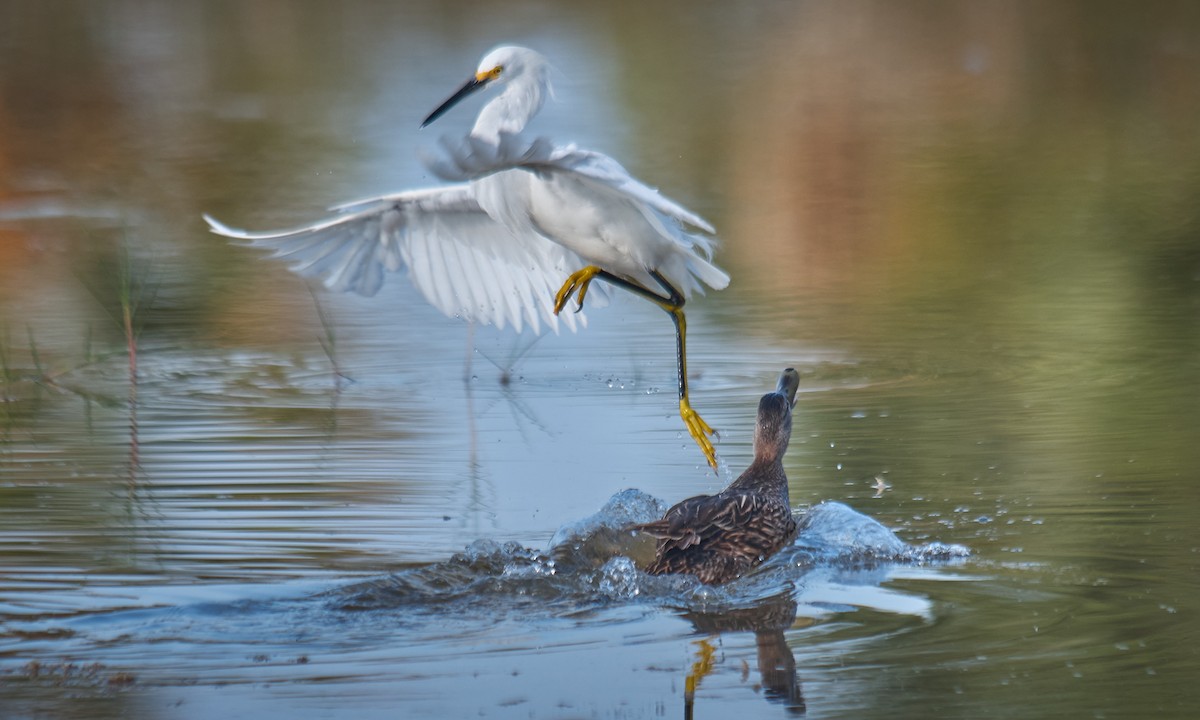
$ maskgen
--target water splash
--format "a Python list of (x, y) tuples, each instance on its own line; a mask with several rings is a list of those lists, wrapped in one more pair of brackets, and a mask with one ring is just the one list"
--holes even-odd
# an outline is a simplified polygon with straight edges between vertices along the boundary
[(911, 545), (904, 542), (889, 528), (841, 503), (835, 502), (824, 502), (810, 508), (798, 521), (800, 525), (796, 541), (780, 554), (794, 563), (800, 563), (807, 556), (808, 565), (865, 566), (883, 563), (898, 563), (903, 564), (941, 562), (967, 557), (972, 553), (965, 546), (934, 543)]
[[(883, 525), (839, 502), (820, 503), (799, 516), (800, 529), (796, 541), (749, 575), (721, 587), (708, 586), (687, 575), (650, 576), (640, 570), (654, 554), (654, 541), (627, 530), (628, 526), (660, 517), (666, 508), (665, 502), (632, 488), (615, 494), (597, 513), (559, 528), (543, 552), (511, 542), (502, 545), (489, 540), (478, 540), (448, 560), (342, 588), (327, 594), (337, 609), (356, 610), (414, 607), (477, 611), (483, 604), (491, 613), (526, 608), (526, 600), (571, 611), (614, 602), (652, 603), (693, 612), (718, 613), (755, 606), (767, 600), (791, 594), (822, 575), (817, 570), (861, 570), (885, 566), (948, 562), (971, 554), (964, 546), (938, 544), (908, 545)], [(860, 577), (858, 582), (880, 584), (886, 575), (873, 573)]]
[(574, 543), (582, 542), (604, 529), (620, 529), (628, 525), (653, 521), (661, 517), (668, 508), (664, 502), (640, 490), (631, 488), (617, 492), (595, 513), (582, 519), (562, 525), (550, 540), (551, 549)]

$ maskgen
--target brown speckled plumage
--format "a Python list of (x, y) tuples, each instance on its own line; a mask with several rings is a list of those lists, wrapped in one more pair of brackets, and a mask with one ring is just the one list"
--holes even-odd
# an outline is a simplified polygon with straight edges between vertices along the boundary
[(683, 500), (668, 511), (661, 520), (632, 528), (658, 538), (656, 558), (645, 570), (652, 574), (682, 573), (694, 575), (705, 584), (723, 584), (739, 577), (760, 564), (794, 539), (796, 531), (782, 459), (790, 438), (792, 424), (791, 412), (798, 386), (798, 373), (790, 367), (781, 374), (776, 391), (764, 395), (759, 403), (754, 442), (755, 457), (752, 463), (733, 483), (716, 495), (703, 495)]

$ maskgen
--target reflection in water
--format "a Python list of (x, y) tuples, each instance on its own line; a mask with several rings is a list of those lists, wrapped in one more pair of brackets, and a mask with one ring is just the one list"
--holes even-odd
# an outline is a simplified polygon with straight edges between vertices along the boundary
[[(467, 458), (467, 504), (464, 512), (470, 517), (470, 528), (474, 536), (481, 536), (483, 527), (482, 518), (491, 516), (490, 509), (495, 503), (495, 485), (489, 471), (480, 460), (480, 422), (495, 422), (496, 409), (502, 406), (507, 412), (509, 427), (515, 428), (523, 445), (532, 453), (535, 446), (530, 435), (531, 428), (546, 439), (553, 439), (553, 433), (538, 416), (536, 409), (523, 399), (518, 392), (518, 385), (522, 378), (518, 374), (518, 364), (537, 344), (542, 335), (521, 335), (511, 341), (501, 361), (499, 351), (485, 349), (476, 340), (476, 324), (470, 322), (462, 382), (464, 387), (467, 415), (467, 435), (469, 446)], [(489, 375), (474, 372), (474, 356), (481, 356), (498, 371), (494, 381), (499, 388), (499, 395), (489, 392), (487, 401), (477, 402), (476, 396), (482, 394), (478, 386), (490, 385), (493, 380)], [(488, 525), (494, 529), (496, 523), (493, 515)]]
[[(937, 544), (907, 546), (877, 522), (838, 503), (823, 503), (802, 516), (802, 529), (794, 545), (748, 578), (717, 589), (684, 575), (651, 576), (636, 568), (649, 564), (654, 550), (627, 529), (630, 525), (661, 513), (662, 502), (637, 490), (627, 490), (613, 496), (598, 513), (561, 528), (545, 554), (519, 545), (477, 542), (449, 560), (337, 589), (324, 596), (339, 611), (392, 611), (402, 608), (431, 620), (448, 613), (478, 615), (498, 621), (516, 614), (580, 616), (600, 604), (615, 602), (679, 607), (696, 632), (706, 635), (754, 632), (757, 667), (765, 697), (797, 715), (805, 712), (806, 704), (797, 674), (795, 658), (787, 643), (786, 632), (796, 627), (799, 600), (826, 602), (837, 596), (837, 583), (825, 579), (817, 570), (835, 568), (873, 568), (873, 572), (854, 575), (853, 583), (862, 587), (880, 582), (887, 576), (877, 571), (892, 565), (939, 563), (967, 556), (967, 548)], [(702, 680), (716, 669), (717, 661), (711, 639), (695, 641), (697, 657), (685, 679), (685, 717), (691, 717)], [(870, 595), (860, 590), (857, 602), (871, 602), (878, 611), (925, 615), (929, 609), (918, 599)], [(819, 614), (807, 616), (803, 625), (812, 625)]]
[[(797, 602), (790, 597), (782, 596), (762, 600), (752, 608), (739, 608), (720, 613), (687, 612), (682, 616), (691, 622), (697, 632), (708, 635), (737, 632), (754, 632), (757, 668), (765, 697), (770, 701), (782, 704), (790, 714), (804, 714), (807, 708), (797, 671), (795, 657), (786, 640), (785, 632), (793, 627), (797, 614)], [(713, 649), (707, 640), (701, 640), (700, 651), (706, 655), (692, 669), (686, 682), (685, 717), (692, 718), (696, 690), (701, 679), (711, 671)]]
[[(415, 675), (439, 705), (442, 716), (465, 716), (477, 678), (462, 674), (456, 650), (442, 656), (438, 648), (470, 647), (470, 656), (515, 664), (538, 686), (552, 685), (561, 649), (541, 642), (569, 627), (589, 635), (589, 676), (603, 677), (607, 644), (665, 608), (679, 608), (683, 618), (708, 639), (694, 643), (672, 631), (657, 646), (696, 645), (701, 652), (685, 684), (684, 707), (689, 716), (695, 705), (713, 704), (719, 713), (721, 696), (704, 691), (703, 678), (728, 669), (729, 658), (716, 656), (712, 636), (754, 632), (758, 682), (750, 686), (796, 715), (807, 707), (786, 636), (817, 625), (828, 611), (813, 607), (813, 598), (831, 598), (838, 588), (818, 571), (867, 564), (879, 568), (910, 566), (928, 550), (914, 546), (910, 555), (882, 562), (856, 549), (833, 547), (823, 540), (875, 522), (840, 505), (815, 512), (807, 544), (833, 560), (814, 564), (771, 561), (756, 574), (717, 589), (680, 576), (650, 576), (578, 532), (616, 529), (661, 511), (662, 502), (635, 490), (616, 494), (599, 513), (564, 528), (563, 543), (543, 553), (512, 543), (476, 542), (448, 560), (398, 571), (387, 576), (314, 593), (311, 584), (259, 586), (254, 592), (239, 587), (149, 588), (142, 605), (114, 606), (122, 590), (105, 599), (114, 609), (45, 617), (29, 617), (8, 623), (9, 634), (0, 637), (0, 657), (85, 656), (105, 658), (74, 686), (87, 697), (101, 697), (114, 686), (91, 676), (127, 678), (119, 688), (193, 697), (189, 688), (217, 685), (236, 698), (260, 684), (286, 676), (320, 684), (322, 692), (378, 693), (381, 662)], [(26, 663), (16, 668), (0, 668), (0, 687), (14, 679), (24, 691), (53, 687), (61, 673), (39, 676), (36, 664)], [(859, 607), (902, 616), (913, 614), (909, 605), (860, 592)], [(121, 669), (133, 661), (161, 665), (145, 683)], [(634, 656), (663, 651), (643, 641), (632, 645)], [(887, 575), (859, 575), (860, 588), (879, 584)], [(195, 643), (198, 652), (181, 663), (176, 648)], [(16, 652), (2, 641), (16, 634), (24, 645)], [(732, 672), (747, 686), (748, 662)], [(504, 683), (520, 681), (516, 673), (504, 672)], [(516, 644), (506, 633), (522, 627)], [(805, 608), (803, 621), (796, 623), (799, 607)], [(537, 663), (548, 654), (550, 664)]]

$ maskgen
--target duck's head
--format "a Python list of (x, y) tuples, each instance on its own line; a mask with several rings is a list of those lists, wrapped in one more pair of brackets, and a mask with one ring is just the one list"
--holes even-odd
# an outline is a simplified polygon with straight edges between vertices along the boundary
[(754, 447), (756, 461), (772, 462), (781, 459), (789, 444), (792, 428), (792, 412), (799, 384), (799, 373), (793, 368), (787, 368), (781, 374), (775, 391), (765, 394), (760, 400), (755, 430)]

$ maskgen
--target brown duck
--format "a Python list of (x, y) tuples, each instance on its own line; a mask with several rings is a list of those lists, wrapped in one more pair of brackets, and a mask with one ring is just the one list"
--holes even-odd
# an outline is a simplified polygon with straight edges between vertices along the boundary
[(799, 374), (789, 367), (781, 374), (776, 390), (763, 396), (759, 404), (754, 440), (754, 461), (733, 483), (716, 495), (702, 495), (683, 500), (668, 511), (661, 520), (632, 527), (657, 539), (656, 558), (645, 570), (651, 574), (692, 574), (705, 584), (723, 584), (739, 577), (760, 564), (794, 539), (797, 528), (790, 506), (787, 480), (782, 462), (792, 431), (792, 411), (799, 382)]

